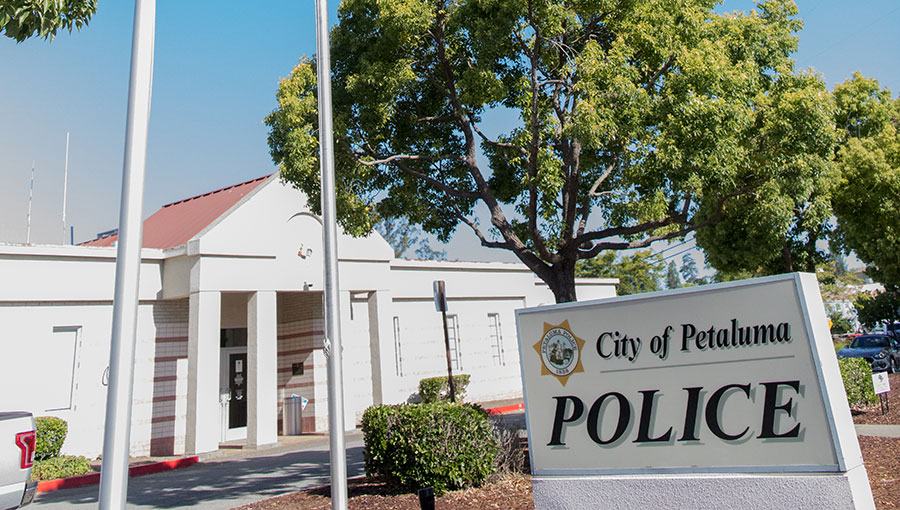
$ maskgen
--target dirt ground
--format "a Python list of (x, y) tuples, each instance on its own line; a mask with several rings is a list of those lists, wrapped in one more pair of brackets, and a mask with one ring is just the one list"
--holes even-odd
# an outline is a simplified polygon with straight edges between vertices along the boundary
[(879, 404), (865, 409), (856, 409), (852, 410), (854, 423), (863, 424), (891, 424), (900, 425), (900, 373), (888, 375), (891, 391), (887, 394), (889, 411), (883, 415)]
[[(531, 510), (533, 506), (530, 475), (523, 475), (496, 480), (480, 488), (449, 493), (437, 499), (435, 509), (484, 510), (492, 509)], [(900, 438), (888, 438), (860, 436), (860, 443), (877, 510), (900, 509)], [(416, 494), (392, 494), (384, 484), (376, 480), (354, 479), (348, 484), (349, 510), (420, 510)], [(240, 510), (330, 510), (330, 488), (326, 487), (306, 492), (300, 492), (266, 500), (240, 507)]]

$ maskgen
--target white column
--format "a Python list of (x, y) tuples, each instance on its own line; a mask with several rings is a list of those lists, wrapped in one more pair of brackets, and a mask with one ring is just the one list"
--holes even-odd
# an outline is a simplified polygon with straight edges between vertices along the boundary
[(189, 454), (198, 454), (217, 450), (221, 429), (219, 394), (220, 374), (221, 295), (217, 290), (190, 293), (189, 305), (188, 390), (185, 452)]
[(368, 302), (370, 352), (372, 375), (372, 390), (373, 404), (378, 405), (393, 401), (393, 386), (392, 382), (396, 380), (395, 369), (393, 325), (393, 317), (391, 313), (392, 296), (389, 291), (380, 290), (369, 293)]
[(247, 440), (249, 447), (256, 447), (277, 442), (277, 320), (276, 291), (260, 291), (252, 294), (248, 302), (248, 385), (248, 404)]

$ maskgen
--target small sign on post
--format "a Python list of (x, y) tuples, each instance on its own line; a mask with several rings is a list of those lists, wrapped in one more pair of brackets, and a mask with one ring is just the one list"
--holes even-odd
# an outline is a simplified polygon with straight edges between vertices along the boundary
[(449, 336), (447, 326), (447, 319), (446, 315), (447, 309), (447, 304), (445, 288), (445, 283), (442, 279), (433, 282), (434, 301), (436, 310), (442, 313), (442, 322), (444, 335), (446, 356), (447, 364), (450, 401), (455, 403), (455, 386), (452, 373), (452, 367), (449, 343)]
[(889, 403), (887, 395), (890, 391), (890, 385), (887, 372), (874, 372), (872, 376), (874, 391), (878, 396), (881, 409), (883, 415), (889, 412)]

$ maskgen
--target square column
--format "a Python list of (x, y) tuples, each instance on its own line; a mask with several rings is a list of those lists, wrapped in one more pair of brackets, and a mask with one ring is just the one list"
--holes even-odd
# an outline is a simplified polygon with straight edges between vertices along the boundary
[(256, 447), (277, 442), (277, 320), (276, 291), (259, 291), (251, 295), (247, 307), (248, 342), (247, 423), (247, 442), (250, 447)]
[(191, 292), (189, 299), (188, 383), (186, 437), (185, 451), (189, 454), (197, 454), (216, 451), (221, 433), (221, 406), (219, 402), (220, 373), (221, 296), (219, 291)]

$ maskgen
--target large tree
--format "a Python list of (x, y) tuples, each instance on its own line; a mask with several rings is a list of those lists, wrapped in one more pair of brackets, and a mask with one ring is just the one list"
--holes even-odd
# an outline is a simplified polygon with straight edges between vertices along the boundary
[(60, 29), (66, 29), (71, 32), (75, 28), (80, 29), (88, 24), (90, 17), (96, 12), (97, 0), (0, 0), (0, 33), (19, 42), (23, 41), (30, 37), (36, 36), (52, 40)]
[[(646, 247), (655, 241), (679, 238), (724, 218), (732, 200), (750, 204), (774, 194), (792, 204), (801, 199), (815, 170), (807, 160), (831, 127), (828, 94), (818, 76), (795, 72), (790, 55), (796, 48), (797, 10), (792, 0), (770, 0), (749, 13), (715, 13), (713, 0), (591, 0), (343, 0), (332, 36), (334, 116), (339, 219), (347, 231), (360, 234), (370, 230), (373, 205), (382, 217), (405, 216), (445, 242), (459, 224), (467, 225), (486, 247), (510, 250), (548, 284), (558, 302), (575, 300), (575, 263), (606, 251)], [(286, 178), (319, 202), (315, 60), (306, 57), (278, 87), (278, 108), (267, 118), (271, 154)], [(518, 120), (495, 134), (483, 117), (490, 109), (512, 109)], [(478, 205), (486, 207), (490, 226), (478, 223)]]
[(847, 251), (854, 251), (861, 260), (869, 264), (868, 275), (888, 286), (900, 286), (900, 99), (892, 100), (890, 90), (880, 87), (878, 82), (855, 74), (853, 78), (835, 88), (834, 96), (838, 107), (837, 122), (842, 138), (842, 142), (837, 158), (841, 173), (841, 180), (834, 194), (834, 211), (838, 221), (837, 240)]
[(627, 295), (662, 290), (660, 283), (665, 274), (666, 266), (660, 254), (653, 254), (650, 250), (643, 250), (630, 255), (620, 255), (615, 251), (609, 251), (591, 259), (581, 260), (576, 266), (576, 273), (577, 277), (612, 278), (619, 278), (619, 283), (616, 287), (617, 295)]

